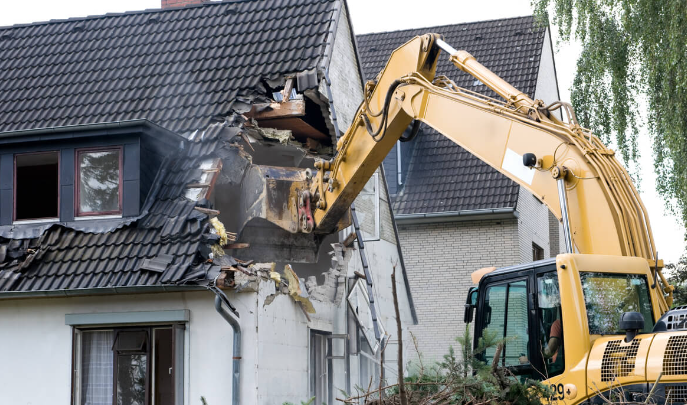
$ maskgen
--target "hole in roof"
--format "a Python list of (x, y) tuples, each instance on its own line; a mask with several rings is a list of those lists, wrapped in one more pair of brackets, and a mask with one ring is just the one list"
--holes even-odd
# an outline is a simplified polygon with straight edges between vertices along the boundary
[(523, 32), (521, 31), (517, 31), (512, 35), (517, 36), (523, 35)]
[(81, 25), (77, 25), (73, 27), (71, 31), (74, 32), (83, 32), (85, 30), (83, 26)]
[(234, 15), (238, 14), (238, 11), (236, 9), (232, 8), (228, 8), (224, 13), (226, 15)]
[(476, 35), (474, 39), (476, 40), (480, 40), (483, 39), (483, 36), (481, 35)]
[(150, 17), (147, 22), (150, 23), (154, 24), (159, 22), (159, 18), (157, 17)]
[(0, 39), (5, 40), (12, 39), (13, 37), (11, 33), (7, 33), (3, 34), (0, 38)]

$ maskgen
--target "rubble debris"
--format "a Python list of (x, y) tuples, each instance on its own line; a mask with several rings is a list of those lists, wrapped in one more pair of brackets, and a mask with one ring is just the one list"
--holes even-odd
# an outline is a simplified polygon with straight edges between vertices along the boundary
[(264, 138), (275, 140), (282, 144), (287, 145), (291, 144), (298, 147), (302, 147), (302, 144), (298, 143), (292, 136), (292, 131), (288, 130), (283, 130), (271, 128), (264, 128), (260, 127), (259, 132)]
[(215, 217), (219, 215), (221, 211), (217, 210), (211, 209), (195, 206), (197, 207), (194, 207), (195, 210), (207, 215), (210, 217)]
[(227, 245), (226, 244), (225, 249), (240, 249), (249, 248), (251, 244), (247, 243), (231, 243)]
[(339, 288), (339, 285), (344, 283), (346, 275), (346, 264), (348, 260), (343, 253), (344, 246), (338, 242), (331, 245), (333, 249), (330, 253), (331, 257), (331, 267), (324, 275), (325, 279), (323, 285), (318, 285), (316, 277), (314, 276), (309, 277), (306, 286), (310, 295), (313, 300), (324, 302), (332, 302), (337, 304), (341, 302), (344, 293), (343, 288)]
[(228, 244), (229, 241), (234, 242), (237, 236), (235, 233), (227, 232), (223, 224), (219, 220), (218, 218), (214, 217), (210, 219), (210, 223), (213, 227), (216, 234), (220, 236), (219, 246), (224, 246)]
[(299, 278), (291, 266), (287, 264), (284, 269), (284, 277), (288, 283), (289, 294), (293, 299), (302, 304), (306, 312), (311, 313), (316, 313), (304, 284)]

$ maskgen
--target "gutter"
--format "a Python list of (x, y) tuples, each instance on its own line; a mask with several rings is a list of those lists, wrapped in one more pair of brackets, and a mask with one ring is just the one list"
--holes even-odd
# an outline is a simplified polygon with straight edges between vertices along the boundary
[(233, 365), (232, 376), (232, 405), (239, 405), (240, 401), (240, 373), (241, 351), (241, 342), (242, 334), (240, 325), (237, 319), (228, 312), (222, 305), (223, 301), (236, 317), (239, 316), (238, 312), (232, 307), (224, 293), (220, 290), (216, 288), (210, 288), (216, 294), (214, 304), (216, 310), (225, 320), (229, 324), (233, 330), (233, 348), (232, 361)]
[(128, 120), (108, 122), (71, 125), (63, 126), (28, 129), (6, 131), (0, 132), (0, 138), (9, 138), (29, 136), (38, 136), (56, 134), (71, 132), (78, 132), (91, 130), (104, 130), (121, 129), (142, 126), (149, 128), (157, 129), (169, 135), (173, 135), (184, 141), (188, 140), (180, 135), (170, 131), (146, 119), (134, 119)]
[(396, 221), (401, 224), (416, 224), (427, 223), (450, 222), (457, 222), (474, 220), (493, 219), (510, 219), (519, 218), (519, 212), (513, 207), (508, 207), (504, 208), (483, 209), (442, 212), (426, 213), (398, 214), (394, 217)]
[(51, 298), (84, 296), (103, 295), (126, 294), (152, 293), (165, 292), (207, 291), (207, 287), (194, 285), (183, 286), (173, 285), (165, 286), (161, 284), (156, 286), (134, 286), (114, 287), (61, 290), (46, 290), (24, 291), (12, 291), (0, 292), (0, 300), (5, 299), (40, 298)]

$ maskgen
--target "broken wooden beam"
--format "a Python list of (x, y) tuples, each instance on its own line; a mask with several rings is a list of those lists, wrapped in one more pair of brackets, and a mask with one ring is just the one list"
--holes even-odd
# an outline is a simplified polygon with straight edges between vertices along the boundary
[(287, 79), (284, 88), (281, 93), (282, 93), (282, 103), (288, 102), (290, 98), (292, 90), (293, 90), (294, 86), (295, 79), (296, 78), (292, 77)]
[(225, 249), (240, 249), (249, 248), (251, 244), (247, 243), (232, 243), (225, 246)]
[(243, 115), (249, 118), (253, 118), (257, 120), (265, 120), (281, 118), (292, 118), (305, 116), (305, 100), (291, 100), (280, 103), (261, 103), (253, 104), (251, 110)]
[(345, 239), (342, 244), (346, 247), (350, 247), (352, 246), (354, 241), (357, 239), (357, 235), (356, 232), (351, 232)]
[(220, 211), (206, 208), (198, 207), (194, 207), (194, 209), (198, 211), (211, 217), (215, 217), (219, 215), (220, 213)]

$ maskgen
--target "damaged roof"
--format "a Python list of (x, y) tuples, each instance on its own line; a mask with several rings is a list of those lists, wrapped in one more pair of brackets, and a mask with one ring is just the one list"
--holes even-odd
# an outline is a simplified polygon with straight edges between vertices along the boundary
[(339, 3), (333, 0), (217, 1), (190, 7), (113, 14), (0, 28), (0, 72), (0, 132), (137, 119), (147, 119), (171, 131), (182, 133), (206, 127), (214, 120), (229, 115), (234, 103), (243, 96), (272, 94), (265, 87), (266, 81), (315, 68), (323, 61), (330, 27)]
[(220, 158), (227, 162), (243, 160), (240, 149), (229, 141), (238, 133), (230, 122), (214, 125), (177, 153), (167, 157), (159, 174), (158, 185), (149, 196), (139, 217), (121, 221), (112, 229), (102, 228), (96, 219), (90, 228), (75, 229), (64, 223), (55, 223), (43, 228), (37, 237), (26, 231), (27, 238), (0, 238), (0, 293), (23, 291), (47, 291), (121, 287), (145, 287), (165, 285), (206, 285), (219, 274), (219, 261), (237, 264), (229, 256), (212, 262), (212, 245), (217, 244), (219, 235), (210, 222), (208, 215), (195, 207), (206, 207), (207, 201), (187, 198), (188, 186), (199, 182), (203, 174), (202, 165), (209, 160)]
[[(449, 212), (498, 208), (516, 208), (519, 186), (514, 182), (428, 126), (423, 124), (421, 133), (409, 146), (412, 150), (404, 185), (401, 192), (397, 194), (393, 206), (395, 215), (422, 213)], [(546, 26), (538, 26), (532, 16), (363, 35), (357, 37), (362, 66), (368, 80), (374, 78), (384, 66), (392, 51), (417, 35), (433, 32), (443, 35), (445, 41), (455, 48), (468, 51), (481, 63), (520, 90), (534, 97), (546, 31)], [(484, 85), (451, 64), (447, 58), (440, 58), (436, 74), (449, 76), (458, 86), (492, 97), (499, 97)]]
[(0, 236), (0, 293), (73, 291), (123, 287), (206, 286), (219, 274), (220, 267), (238, 264), (231, 256), (216, 256), (219, 236), (208, 215), (207, 200), (188, 197), (198, 184), (208, 182), (201, 168), (220, 159), (224, 168), (216, 177), (247, 163), (245, 154), (236, 144), (245, 118), (235, 113), (241, 103), (254, 97), (271, 97), (269, 83), (279, 82), (284, 75), (313, 69), (325, 62), (330, 26), (340, 4), (335, 0), (227, 1), (165, 10), (150, 10), (0, 28), (0, 131), (15, 137), (38, 128), (58, 128), (73, 131), (86, 130), (90, 124), (144, 120), (189, 137), (162, 164), (153, 186), (137, 218), (80, 221), (79, 225), (64, 223), (16, 226)]

